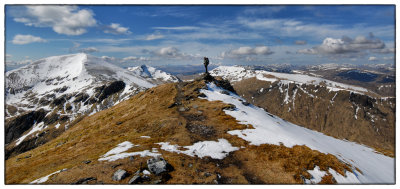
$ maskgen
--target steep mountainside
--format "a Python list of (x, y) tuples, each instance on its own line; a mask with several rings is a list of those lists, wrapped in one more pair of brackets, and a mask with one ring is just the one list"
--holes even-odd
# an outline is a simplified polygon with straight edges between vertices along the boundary
[[(111, 64), (99, 58), (82, 53), (68, 55), (51, 57), (39, 60), (21, 68), (6, 73), (5, 83), (6, 87), (5, 101), (6, 105), (5, 114), (6, 121), (5, 125), (6, 133), (6, 158), (19, 153), (36, 147), (43, 144), (71, 127), (86, 116), (110, 107), (145, 89), (150, 88), (161, 82), (172, 82), (177, 81), (172, 77), (159, 81), (145, 78), (138, 74)], [(157, 70), (152, 70), (153, 72), (161, 74), (168, 75)]]
[[(248, 103), (242, 98), (236, 95), (228, 82), (209, 76), (190, 82), (173, 83), (161, 85), (142, 92), (112, 107), (85, 118), (73, 127), (49, 142), (32, 150), (6, 160), (6, 183), (54, 183), (99, 184), (103, 183), (118, 184), (136, 183), (153, 184), (183, 184), (206, 183), (210, 184), (281, 183), (394, 183), (394, 159), (375, 152), (370, 148), (350, 142), (336, 139), (308, 129), (292, 124)], [(162, 157), (162, 159), (152, 159), (155, 157)]]
[(337, 138), (356, 142), (370, 146), (389, 154), (394, 154), (395, 128), (395, 98), (382, 97), (364, 88), (300, 74), (290, 74), (271, 72), (260, 70), (249, 70), (242, 67), (219, 67), (211, 71), (212, 75), (221, 76), (232, 81), (232, 84), (237, 93), (251, 103), (263, 108), (267, 111), (289, 121), (307, 128), (315, 130)]

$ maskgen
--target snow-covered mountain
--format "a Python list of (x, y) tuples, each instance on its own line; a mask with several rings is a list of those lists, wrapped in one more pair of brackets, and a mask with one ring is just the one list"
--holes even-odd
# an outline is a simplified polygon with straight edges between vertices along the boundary
[(319, 85), (321, 84), (325, 85), (328, 89), (333, 91), (346, 90), (361, 93), (367, 92), (368, 90), (364, 88), (336, 82), (321, 78), (300, 74), (293, 74), (273, 72), (262, 70), (255, 70), (247, 69), (243, 67), (239, 66), (221, 66), (211, 70), (210, 74), (214, 76), (220, 76), (233, 82), (241, 81), (241, 80), (255, 77), (259, 80), (265, 81), (272, 82), (278, 81), (279, 83), (286, 84), (290, 83), (307, 84)]
[(150, 80), (141, 73), (127, 70), (112, 64), (100, 58), (83, 53), (69, 55), (55, 56), (41, 59), (21, 68), (7, 72), (5, 75), (5, 80), (6, 90), (5, 94), (6, 112), (6, 144), (12, 143), (16, 146), (20, 145), (23, 141), (30, 141), (27, 139), (32, 139), (33, 134), (40, 135), (50, 134), (49, 129), (58, 130), (64, 130), (71, 126), (84, 116), (89, 115), (112, 106), (145, 89), (150, 88), (162, 82), (174, 82), (177, 80), (166, 73), (151, 68), (145, 69), (159, 77), (165, 77), (163, 81)]
[(143, 77), (152, 82), (163, 82), (161, 83), (170, 82), (177, 82), (180, 80), (177, 77), (166, 72), (162, 71), (150, 66), (144, 65), (140, 65), (142, 66), (130, 67), (129, 67), (126, 69), (132, 72), (136, 75)]
[(346, 84), (330, 80), (320, 77), (296, 73), (291, 74), (287, 73), (282, 73), (259, 70), (238, 66), (221, 66), (210, 71), (212, 76), (220, 76), (231, 81), (233, 87), (238, 94), (249, 102), (266, 110), (269, 112), (298, 125), (314, 130), (318, 131), (337, 138), (344, 139), (370, 146), (379, 149), (385, 149), (394, 152), (395, 130), (395, 97), (389, 97), (381, 96), (364, 87)]

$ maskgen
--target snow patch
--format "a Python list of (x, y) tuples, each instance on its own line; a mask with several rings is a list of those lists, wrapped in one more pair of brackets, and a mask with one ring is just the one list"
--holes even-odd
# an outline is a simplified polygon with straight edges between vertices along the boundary
[(48, 127), (46, 126), (44, 126), (44, 122), (40, 122), (39, 124), (35, 123), (31, 130), (26, 134), (22, 136), (18, 139), (17, 138), (16, 145), (17, 146), (23, 141), (24, 141), (25, 138), (36, 132), (41, 131), (46, 128)]
[(180, 146), (176, 145), (170, 145), (169, 142), (164, 142), (156, 143), (160, 145), (161, 145), (161, 149), (166, 151), (178, 153), (182, 153), (192, 157), (197, 156), (201, 158), (208, 156), (214, 159), (221, 159), (225, 158), (230, 152), (240, 149), (238, 147), (234, 147), (225, 139), (218, 139), (218, 142), (212, 141), (204, 141), (198, 142), (194, 144), (191, 146), (183, 146), (185, 147), (182, 147), (188, 149), (184, 151), (179, 150)]
[(32, 184), (40, 184), (46, 182), (49, 178), (51, 176), (55, 174), (57, 174), (61, 172), (68, 170), (66, 169), (61, 169), (63, 170), (59, 170), (48, 175), (35, 180), (29, 183)]
[(119, 159), (123, 159), (132, 156), (140, 155), (142, 157), (149, 156), (156, 157), (162, 155), (158, 153), (149, 152), (151, 151), (147, 150), (136, 152), (124, 152), (135, 146), (139, 146), (140, 145), (135, 145), (128, 141), (126, 141), (116, 145), (118, 146), (109, 151), (98, 159), (100, 161), (114, 161)]

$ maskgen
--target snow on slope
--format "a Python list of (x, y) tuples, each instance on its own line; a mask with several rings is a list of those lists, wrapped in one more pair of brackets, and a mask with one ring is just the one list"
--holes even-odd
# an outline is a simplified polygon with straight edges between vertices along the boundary
[[(208, 90), (203, 89), (200, 91), (206, 95), (205, 99), (212, 101), (221, 101), (225, 103), (235, 105), (236, 109), (232, 111), (228, 110), (224, 110), (226, 114), (230, 115), (238, 120), (242, 124), (251, 124), (255, 129), (250, 129), (229, 131), (228, 133), (239, 137), (249, 142), (253, 145), (268, 144), (280, 145), (280, 143), (288, 147), (296, 145), (305, 145), (313, 150), (317, 150), (323, 153), (329, 153), (334, 155), (339, 159), (353, 166), (353, 173), (346, 172), (347, 177), (344, 177), (334, 172), (334, 170), (328, 170), (338, 182), (345, 183), (357, 183), (357, 181), (363, 183), (394, 183), (394, 159), (377, 153), (373, 149), (356, 143), (340, 140), (306, 128), (295, 125), (268, 113), (262, 109), (252, 105), (246, 106), (238, 99), (245, 100), (233, 93), (220, 88), (212, 83), (208, 85)], [(358, 172), (354, 167), (359, 168), (363, 173)], [(222, 94), (227, 92), (231, 95)], [(315, 174), (314, 176), (323, 175), (321, 174)]]
[(60, 56), (55, 56), (39, 60), (33, 63), (18, 69), (10, 71), (6, 73), (6, 89), (11, 89), (15, 92), (7, 91), (6, 96), (6, 104), (18, 103), (22, 100), (24, 104), (23, 97), (25, 93), (23, 90), (24, 87), (40, 96), (62, 87), (68, 87), (68, 89), (62, 93), (54, 93), (56, 97), (60, 96), (64, 93), (69, 93), (84, 90), (88, 88), (102, 80), (123, 80), (127, 85), (134, 84), (140, 87), (149, 88), (155, 86), (144, 79), (134, 75), (128, 71), (117, 66), (111, 64), (99, 58), (82, 53), (77, 54)]
[(204, 141), (198, 142), (190, 146), (184, 146), (184, 148), (189, 149), (184, 151), (179, 150), (180, 146), (176, 145), (172, 145), (168, 142), (164, 142), (156, 143), (160, 145), (161, 145), (161, 149), (166, 151), (178, 153), (182, 153), (193, 157), (196, 155), (197, 157), (202, 158), (206, 156), (208, 156), (214, 159), (223, 159), (231, 152), (239, 149), (238, 147), (234, 147), (225, 139), (218, 139), (218, 142), (212, 141)]
[[(137, 92), (156, 85), (135, 74), (127, 70), (111, 64), (100, 58), (82, 53), (49, 57), (34, 62), (28, 65), (6, 73), (5, 83), (6, 87), (5, 100), (6, 105), (15, 106), (18, 110), (15, 115), (8, 114), (6, 118), (18, 115), (23, 112), (32, 111), (42, 108), (46, 111), (52, 112), (55, 108), (50, 103), (41, 103), (41, 101), (52, 101), (63, 96), (64, 109), (66, 104), (70, 104), (72, 113), (65, 114), (65, 110), (59, 110), (56, 114), (69, 116), (70, 122), (80, 115), (87, 115), (101, 110), (102, 108), (111, 106), (120, 102), (128, 98)], [(116, 81), (122, 81), (126, 84), (119, 96), (119, 98), (107, 104), (103, 104), (104, 107), (90, 103), (85, 103), (75, 99), (79, 98), (79, 94), (87, 95), (86, 99), (95, 98), (95, 88)], [(45, 129), (48, 125), (40, 125), (36, 122), (36, 126), (19, 139), (17, 145), (27, 137), (35, 132)]]
[(157, 69), (153, 67), (144, 65), (140, 65), (142, 66), (130, 67), (129, 67), (126, 69), (132, 72), (136, 75), (146, 78), (151, 79), (156, 79), (166, 82), (178, 82), (179, 80), (177, 77), (160, 70)]
[(325, 83), (328, 89), (335, 91), (342, 90), (348, 90), (356, 92), (367, 92), (368, 90), (364, 88), (345, 84), (332, 81), (316, 77), (309, 76), (307, 75), (272, 72), (261, 70), (248, 70), (242, 67), (238, 66), (220, 66), (209, 72), (213, 76), (220, 76), (233, 82), (239, 81), (245, 79), (255, 77), (259, 80), (267, 81), (272, 82), (279, 81), (284, 84), (293, 83), (304, 84), (302, 83), (309, 84), (316, 84)]

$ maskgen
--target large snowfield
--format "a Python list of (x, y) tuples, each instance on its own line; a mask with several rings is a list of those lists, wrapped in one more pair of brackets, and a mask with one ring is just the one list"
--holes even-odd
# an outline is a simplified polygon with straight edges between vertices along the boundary
[[(352, 142), (337, 139), (309, 129), (304, 128), (288, 122), (266, 112), (261, 108), (251, 105), (246, 106), (240, 101), (246, 101), (235, 94), (218, 87), (214, 84), (210, 83), (207, 90), (202, 89), (201, 92), (206, 95), (205, 99), (212, 101), (221, 101), (224, 103), (236, 105), (236, 109), (232, 111), (228, 110), (223, 110), (229, 115), (235, 118), (242, 124), (251, 124), (255, 129), (249, 129), (229, 131), (228, 133), (239, 137), (249, 142), (253, 145), (268, 144), (280, 145), (280, 142), (287, 147), (292, 147), (295, 145), (304, 145), (314, 150), (317, 150), (323, 153), (329, 153), (336, 156), (339, 159), (353, 166), (353, 173), (346, 172), (347, 177), (344, 177), (333, 170), (328, 170), (339, 183), (367, 183), (371, 184), (384, 183), (394, 183), (395, 179), (394, 170), (394, 159), (375, 152), (372, 148)], [(325, 174), (317, 168), (309, 173), (313, 175), (314, 181), (319, 179)], [(358, 172), (355, 167), (362, 171), (362, 173)], [(229, 96), (223, 93), (229, 92)]]

